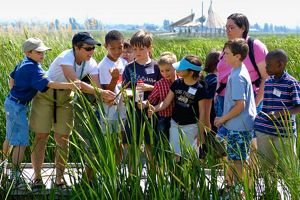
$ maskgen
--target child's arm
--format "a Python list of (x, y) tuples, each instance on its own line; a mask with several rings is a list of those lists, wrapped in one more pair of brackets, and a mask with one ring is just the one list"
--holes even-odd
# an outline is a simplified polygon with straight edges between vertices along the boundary
[(153, 107), (154, 106), (150, 106), (150, 108), (148, 110), (148, 116), (152, 116), (154, 112), (158, 112), (167, 108), (171, 103), (174, 98), (174, 93), (170, 90), (167, 96), (164, 100), (165, 101), (163, 101), (157, 105)]
[(234, 107), (225, 115), (221, 116), (223, 117), (217, 118), (216, 118), (214, 123), (216, 124), (214, 125), (218, 127), (223, 124), (227, 121), (237, 116), (238, 115), (244, 110), (245, 106), (245, 100), (236, 100), (235, 103)]
[(198, 134), (197, 136), (197, 145), (200, 145), (200, 141), (202, 145), (203, 144), (205, 143), (205, 126), (207, 126), (207, 119), (206, 114), (207, 116), (206, 108), (207, 104), (206, 106), (206, 99), (201, 99), (203, 100), (198, 101), (199, 113), (199, 123), (198, 121), (200, 133), (200, 139)]
[(143, 84), (139, 84), (137, 87), (138, 90), (145, 91), (152, 91), (154, 88), (154, 86), (149, 84), (141, 83)]
[(274, 112), (270, 112), (269, 114), (272, 119), (274, 120), (284, 116), (289, 115), (299, 114), (300, 112), (300, 105), (297, 105), (291, 109), (287, 111), (288, 110), (282, 110)]
[(111, 80), (109, 84), (102, 84), (103, 88), (111, 91), (114, 92), (116, 86), (119, 79), (120, 74), (118, 69), (115, 67), (110, 69), (109, 68), (109, 72), (111, 76)]
[(13, 89), (12, 88), (14, 84), (14, 80), (11, 76), (9, 79), (9, 89)]
[[(207, 128), (211, 129), (210, 115), (211, 115), (212, 99), (205, 99), (205, 107), (206, 111), (205, 118)], [(200, 109), (200, 106), (199, 107)]]

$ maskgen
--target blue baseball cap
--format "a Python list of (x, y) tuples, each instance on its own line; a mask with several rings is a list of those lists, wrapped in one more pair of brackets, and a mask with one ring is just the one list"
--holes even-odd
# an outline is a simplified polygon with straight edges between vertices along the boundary
[(190, 70), (200, 71), (202, 70), (202, 66), (198, 66), (191, 63), (187, 60), (184, 57), (182, 60), (173, 64), (173, 66), (175, 69), (175, 70), (179, 71), (183, 70), (192, 69)]

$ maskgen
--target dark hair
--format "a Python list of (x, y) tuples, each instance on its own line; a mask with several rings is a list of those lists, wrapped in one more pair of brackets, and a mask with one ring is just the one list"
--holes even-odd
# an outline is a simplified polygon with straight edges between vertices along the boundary
[(119, 40), (123, 41), (124, 39), (124, 37), (122, 33), (116, 30), (111, 30), (113, 31), (109, 31), (105, 36), (105, 43), (106, 45), (113, 41), (121, 41)]
[(224, 47), (227, 48), (229, 48), (233, 54), (233, 55), (240, 54), (241, 56), (240, 61), (243, 61), (246, 57), (248, 54), (249, 48), (247, 43), (244, 39), (240, 38), (237, 38), (226, 42)]
[(244, 28), (243, 37), (245, 39), (246, 39), (249, 31), (249, 22), (247, 18), (244, 14), (238, 13), (234, 13), (230, 15), (227, 19), (227, 20), (229, 19), (233, 20), (236, 25), (240, 28)]
[(140, 30), (138, 31), (131, 37), (130, 42), (130, 43), (132, 47), (136, 46), (137, 47), (146, 47), (148, 48), (152, 46), (153, 38), (151, 33), (144, 30)]
[(214, 51), (214, 50), (210, 52), (206, 57), (205, 64), (205, 68), (203, 70), (208, 73), (213, 73), (216, 69), (219, 62), (220, 54), (220, 52), (218, 51)]
[(274, 50), (269, 52), (266, 56), (265, 60), (271, 60), (275, 59), (277, 61), (283, 62), (285, 66), (288, 61), (288, 57), (285, 51), (281, 49), (276, 49)]
[[(199, 57), (194, 55), (187, 55), (189, 56), (185, 56), (185, 59), (192, 64), (193, 64), (200, 67), (201, 69), (202, 63)], [(188, 69), (186, 70), (194, 72), (192, 77), (195, 79), (198, 79), (200, 75), (200, 73), (199, 75), (200, 71), (192, 70), (193, 69)]]
[(125, 40), (123, 44), (124, 49), (132, 48), (132, 46), (130, 44), (130, 40)]

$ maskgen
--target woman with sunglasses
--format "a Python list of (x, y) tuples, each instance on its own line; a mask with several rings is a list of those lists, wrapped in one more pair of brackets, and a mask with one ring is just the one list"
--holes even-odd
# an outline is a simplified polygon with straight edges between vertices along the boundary
[[(46, 93), (40, 93), (33, 99), (32, 108), (30, 119), (30, 127), (33, 132), (35, 132), (35, 139), (33, 145), (33, 150), (31, 156), (32, 163), (34, 170), (34, 182), (33, 187), (39, 188), (45, 186), (42, 180), (41, 171), (42, 165), (44, 161), (46, 145), (49, 137), (49, 134), (53, 127), (55, 141), (57, 146), (55, 154), (55, 160), (56, 176), (54, 184), (59, 187), (65, 187), (65, 183), (63, 180), (63, 175), (68, 157), (69, 145), (69, 138), (74, 122), (72, 99), (71, 92), (66, 90), (53, 90), (49, 89)], [(96, 46), (101, 46), (101, 44), (94, 39), (89, 32), (79, 32), (73, 36), (72, 43), (72, 49), (69, 49), (61, 53), (51, 64), (47, 73), (49, 80), (61, 82), (68, 82), (77, 80), (81, 80), (84, 76), (89, 75), (97, 87), (100, 88), (98, 74), (97, 62), (92, 57)], [(115, 95), (111, 91), (99, 89), (104, 101), (112, 101)], [(82, 82), (81, 86), (81, 90), (86, 93), (94, 94), (95, 92), (94, 87), (86, 83)]]

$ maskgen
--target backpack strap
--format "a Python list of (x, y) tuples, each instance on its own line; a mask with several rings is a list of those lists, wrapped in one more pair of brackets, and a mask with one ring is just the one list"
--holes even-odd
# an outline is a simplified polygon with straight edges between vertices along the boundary
[(255, 60), (254, 53), (254, 39), (250, 37), (249, 36), (247, 43), (249, 47), (249, 52), (248, 54), (251, 62), (259, 77), (258, 79), (252, 82), (252, 84), (254, 84), (257, 88), (260, 84), (261, 79), (261, 75), (260, 73), (257, 65)]

